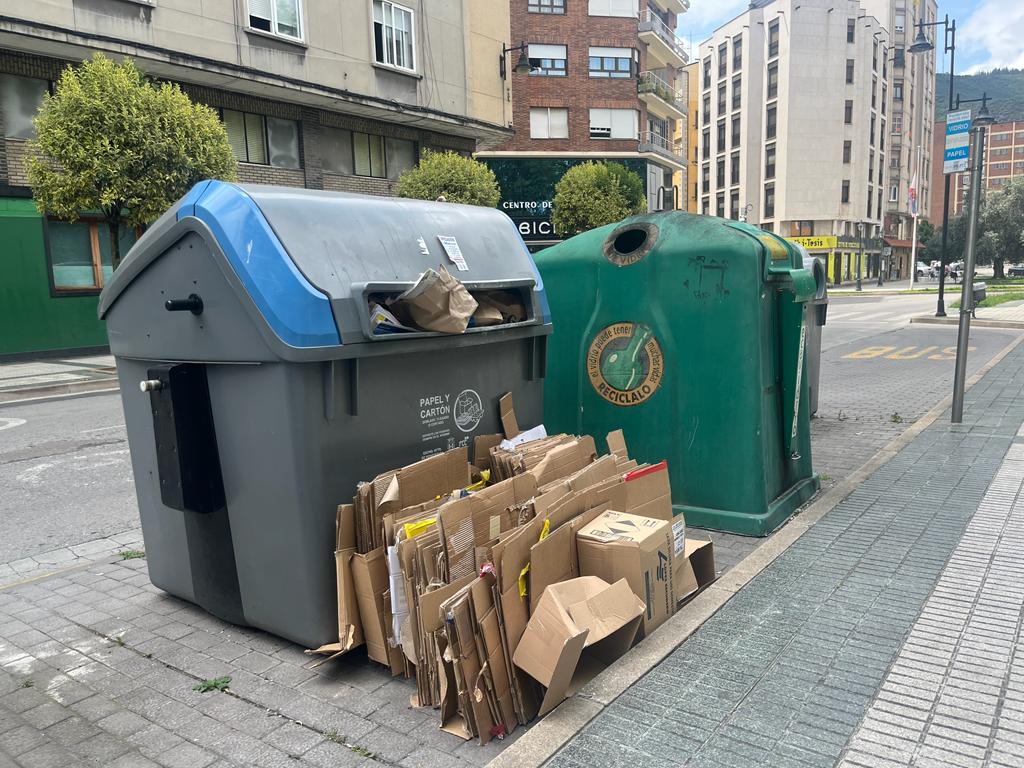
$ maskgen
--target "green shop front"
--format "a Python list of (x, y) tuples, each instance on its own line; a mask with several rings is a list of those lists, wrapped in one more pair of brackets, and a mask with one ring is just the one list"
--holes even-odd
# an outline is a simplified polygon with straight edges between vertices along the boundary
[[(52, 220), (41, 216), (30, 198), (19, 196), (0, 197), (0, 240), (3, 244), (0, 284), (0, 360), (5, 357), (100, 349), (107, 345), (106, 330), (97, 317), (98, 295), (106, 279), (112, 272), (109, 228), (98, 219), (84, 218), (74, 223)], [(121, 234), (121, 254), (125, 254), (135, 241), (135, 232), (128, 230)]]
[[(494, 157), (482, 156), (478, 158), (495, 173), (501, 192), (501, 198), (498, 207), (512, 219), (531, 252), (535, 252), (561, 241), (553, 229), (551, 217), (551, 208), (556, 185), (568, 169), (585, 162), (601, 161), (598, 157), (571, 158), (567, 157)], [(640, 158), (617, 158), (605, 162), (617, 162), (636, 173), (644, 183), (645, 194), (650, 199), (649, 162)]]

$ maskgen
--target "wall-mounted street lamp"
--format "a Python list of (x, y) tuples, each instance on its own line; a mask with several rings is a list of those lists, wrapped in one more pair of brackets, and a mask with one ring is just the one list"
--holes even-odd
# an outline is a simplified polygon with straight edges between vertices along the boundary
[(499, 59), (499, 72), (501, 79), (506, 79), (507, 71), (506, 56), (511, 52), (519, 51), (519, 57), (512, 71), (518, 74), (529, 74), (533, 68), (527, 53), (528, 46), (525, 42), (521, 42), (518, 46), (507, 47), (503, 45), (502, 52)]

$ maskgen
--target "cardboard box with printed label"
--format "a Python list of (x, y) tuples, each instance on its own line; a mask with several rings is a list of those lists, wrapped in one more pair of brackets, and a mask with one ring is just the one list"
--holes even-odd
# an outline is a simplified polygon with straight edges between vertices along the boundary
[(625, 579), (634, 593), (645, 605), (642, 626), (643, 635), (648, 634), (670, 617), (674, 612), (677, 600), (674, 585), (674, 542), (671, 522), (608, 510), (577, 532), (577, 545), (580, 574), (596, 576), (609, 582)]
[(544, 592), (514, 652), (513, 661), (515, 665), (539, 682), (546, 689), (538, 714), (543, 716), (631, 647), (636, 636), (644, 609), (642, 602), (634, 595), (624, 579), (611, 584), (599, 578), (590, 576), (577, 578), (551, 585)]

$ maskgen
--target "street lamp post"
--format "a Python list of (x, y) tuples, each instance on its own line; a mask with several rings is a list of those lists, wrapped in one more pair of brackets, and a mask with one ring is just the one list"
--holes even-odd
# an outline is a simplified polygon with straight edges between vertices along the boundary
[[(951, 418), (951, 423), (962, 423), (963, 405), (971, 314), (973, 310), (973, 284), (975, 264), (975, 252), (982, 183), (983, 154), (986, 128), (995, 122), (987, 108), (987, 93), (980, 98), (965, 100), (963, 103), (981, 102), (981, 106), (970, 130), (969, 167), (970, 176), (968, 222), (958, 330)], [(958, 98), (957, 107), (963, 102)]]
[[(948, 98), (948, 111), (952, 111), (954, 107), (955, 40), (956, 36), (956, 20), (951, 20), (947, 14), (943, 20), (927, 23), (919, 21), (917, 25), (917, 34), (915, 40), (907, 50), (912, 54), (928, 53), (935, 48), (924, 34), (924, 27), (944, 26), (944, 52), (950, 53), (950, 64)], [(944, 290), (948, 227), (948, 215), (951, 179), (950, 174), (944, 174), (943, 210), (938, 295), (936, 317), (945, 317)], [(916, 271), (916, 264), (912, 264), (911, 268)]]

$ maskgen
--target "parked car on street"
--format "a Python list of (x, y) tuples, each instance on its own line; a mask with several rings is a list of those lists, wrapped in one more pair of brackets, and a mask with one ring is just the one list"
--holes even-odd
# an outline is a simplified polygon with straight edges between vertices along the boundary
[(931, 276), (931, 268), (928, 264), (924, 262), (918, 261), (917, 264), (916, 275), (918, 279), (920, 279), (926, 276)]
[(1006, 273), (1007, 277), (1015, 278), (1019, 278), (1024, 277), (1024, 265), (1012, 265), (1007, 268)]

